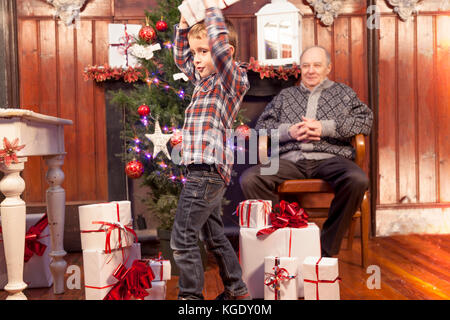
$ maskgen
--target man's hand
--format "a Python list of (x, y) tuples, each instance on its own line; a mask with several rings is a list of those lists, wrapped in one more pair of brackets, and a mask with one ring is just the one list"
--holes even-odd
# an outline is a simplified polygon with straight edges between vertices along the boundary
[(293, 125), (289, 129), (289, 133), (294, 140), (301, 141), (319, 141), (322, 131), (322, 126), (320, 121), (315, 120), (302, 117), (302, 121)]

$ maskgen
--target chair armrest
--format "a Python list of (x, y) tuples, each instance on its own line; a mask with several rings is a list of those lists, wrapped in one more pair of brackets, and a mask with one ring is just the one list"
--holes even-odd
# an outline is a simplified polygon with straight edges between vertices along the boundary
[(353, 139), (352, 143), (355, 149), (355, 163), (361, 168), (363, 167), (365, 155), (365, 138), (363, 134), (357, 134)]

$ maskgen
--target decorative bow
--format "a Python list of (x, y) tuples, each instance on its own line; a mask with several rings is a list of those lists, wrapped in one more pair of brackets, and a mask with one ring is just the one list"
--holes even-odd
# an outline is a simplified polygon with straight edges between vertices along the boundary
[(103, 300), (128, 300), (133, 297), (139, 300), (142, 300), (149, 294), (146, 290), (152, 287), (151, 283), (154, 279), (154, 275), (151, 268), (148, 265), (148, 263), (142, 260), (135, 260), (130, 268), (128, 269), (121, 263), (113, 274), (113, 275), (118, 281), (104, 298)]
[(26, 234), (25, 239), (25, 247), (24, 262), (28, 262), (33, 255), (33, 254), (37, 254), (38, 256), (42, 256), (46, 250), (47, 246), (38, 241), (41, 237), (41, 234), (48, 225), (48, 217), (46, 213), (37, 223), (29, 228)]
[(284, 268), (279, 267), (279, 265), (275, 265), (273, 268), (274, 273), (273, 274), (269, 273), (266, 273), (266, 277), (264, 281), (264, 284), (273, 288), (275, 292), (275, 300), (279, 300), (280, 285), (282, 281), (295, 279), (297, 277), (295, 276), (290, 275), (288, 271)]
[(111, 253), (111, 240), (110, 242), (112, 232), (113, 230), (118, 229), (119, 235), (119, 247), (122, 248), (121, 237), (121, 232), (123, 231), (125, 235), (127, 231), (128, 232), (134, 235), (134, 239), (136, 243), (137, 241), (137, 236), (134, 230), (130, 227), (119, 222), (97, 221), (93, 221), (92, 224), (99, 224), (103, 225), (108, 226), (106, 237), (105, 246), (105, 253)]
[(272, 226), (258, 231), (256, 236), (266, 235), (272, 233), (278, 229), (287, 227), (296, 228), (302, 228), (308, 226), (308, 220), (309, 216), (303, 208), (300, 208), (297, 202), (291, 203), (282, 200), (279, 204), (275, 205), (274, 211), (270, 213), (270, 218)]

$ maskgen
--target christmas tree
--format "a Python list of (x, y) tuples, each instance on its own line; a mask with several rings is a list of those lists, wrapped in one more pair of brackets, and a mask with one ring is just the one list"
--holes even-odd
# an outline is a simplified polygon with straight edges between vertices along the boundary
[[(140, 84), (135, 84), (133, 90), (113, 92), (112, 102), (124, 110), (125, 118), (124, 129), (121, 134), (126, 143), (126, 149), (122, 157), (125, 162), (128, 176), (132, 178), (143, 177), (143, 185), (147, 186), (152, 190), (145, 201), (149, 208), (159, 219), (161, 229), (171, 229), (179, 197), (186, 175), (185, 167), (177, 165), (169, 159), (172, 148), (181, 142), (181, 136), (180, 131), (184, 121), (184, 111), (190, 102), (193, 86), (190, 82), (173, 78), (180, 73), (174, 62), (172, 46), (174, 25), (179, 22), (180, 16), (178, 7), (183, 0), (159, 0), (157, 7), (145, 12), (145, 24), (142, 28), (136, 43), (142, 51), (146, 51), (152, 46), (159, 45), (162, 49), (154, 51), (146, 58), (138, 58), (142, 68), (130, 68), (126, 70), (112, 70), (108, 76), (121, 75), (125, 81), (130, 82), (141, 80)], [(241, 109), (235, 122), (235, 127), (247, 122)], [(91, 76), (95, 73), (95, 68), (90, 68)], [(173, 134), (168, 144), (169, 138), (168, 134)], [(105, 74), (104, 67), (101, 74)], [(167, 154), (165, 148), (167, 142)]]

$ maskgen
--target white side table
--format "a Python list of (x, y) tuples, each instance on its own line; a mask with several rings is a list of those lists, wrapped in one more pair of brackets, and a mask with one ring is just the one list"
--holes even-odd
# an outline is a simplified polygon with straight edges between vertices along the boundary
[(36, 156), (43, 156), (48, 167), (46, 177), (49, 187), (46, 192), (47, 213), (48, 217), (51, 241), (51, 252), (52, 262), (50, 267), (54, 280), (54, 294), (60, 294), (64, 292), (64, 276), (67, 264), (63, 257), (67, 254), (63, 247), (65, 212), (65, 191), (61, 186), (64, 179), (64, 174), (61, 168), (63, 164), (65, 155), (64, 146), (64, 125), (72, 125), (73, 121), (49, 116), (22, 109), (0, 109), (0, 148), (3, 148), (3, 138), (5, 137), (11, 142), (18, 138), (20, 145), (26, 145), (23, 149), (17, 152), (19, 163), (13, 163), (6, 167), (5, 163), (0, 164), (0, 170), (5, 174), (0, 183), (0, 191), (7, 197), (0, 204), (3, 238), (3, 242), (7, 267), (8, 283), (4, 288), (9, 294), (8, 299), (27, 299), (23, 292), (27, 285), (23, 281), (24, 252), (25, 238), (26, 204), (20, 197), (25, 189), (25, 183), (20, 174), (24, 167), (27, 157)]

